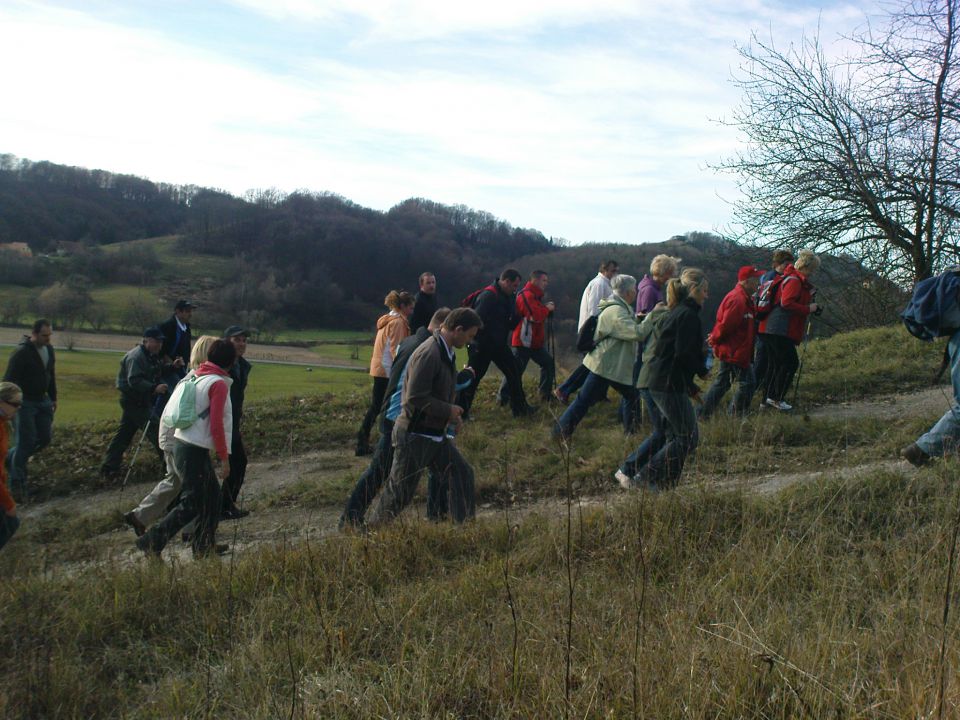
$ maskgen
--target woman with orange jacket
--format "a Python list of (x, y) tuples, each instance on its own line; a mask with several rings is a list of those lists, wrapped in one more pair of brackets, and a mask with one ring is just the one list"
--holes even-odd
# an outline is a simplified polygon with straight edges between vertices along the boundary
[(377, 333), (372, 354), (369, 373), (373, 378), (371, 403), (358, 432), (356, 451), (357, 456), (373, 454), (369, 440), (373, 424), (380, 413), (392, 366), (400, 342), (410, 334), (408, 320), (414, 309), (415, 299), (409, 292), (392, 290), (386, 297), (383, 303), (390, 311), (377, 320)]

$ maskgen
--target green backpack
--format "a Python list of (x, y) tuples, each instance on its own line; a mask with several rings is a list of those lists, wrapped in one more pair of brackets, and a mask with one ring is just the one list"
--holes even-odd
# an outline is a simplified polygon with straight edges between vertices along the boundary
[(188, 379), (183, 380), (178, 386), (174, 394), (179, 397), (172, 397), (164, 414), (164, 420), (167, 425), (176, 429), (186, 429), (193, 425), (198, 418), (196, 410), (196, 385), (199, 379), (196, 374)]

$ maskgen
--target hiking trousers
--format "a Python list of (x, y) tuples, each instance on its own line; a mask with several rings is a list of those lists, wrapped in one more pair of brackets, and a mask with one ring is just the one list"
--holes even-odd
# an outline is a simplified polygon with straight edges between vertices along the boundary
[(475, 372), (475, 380), (466, 388), (460, 392), (457, 404), (464, 408), (464, 416), (468, 416), (478, 385), (488, 370), (491, 363), (495, 364), (504, 376), (507, 383), (511, 408), (515, 417), (524, 414), (527, 409), (527, 402), (518, 371), (516, 360), (505, 342), (503, 345), (487, 346), (469, 345), (468, 350), (469, 365)]
[[(522, 377), (531, 359), (539, 366), (540, 370), (538, 389), (539, 398), (543, 401), (550, 400), (555, 378), (555, 362), (553, 356), (543, 347), (535, 349), (524, 347), (515, 347), (511, 349), (517, 365), (517, 372), (522, 383)], [(498, 394), (501, 405), (505, 405), (509, 400), (509, 386), (505, 376), (501, 383)]]
[(248, 460), (240, 430), (234, 426), (231, 439), (230, 460), (230, 475), (224, 479), (222, 487), (223, 505), (225, 509), (235, 505), (245, 478)]
[(173, 451), (176, 468), (182, 479), (181, 500), (167, 515), (147, 531), (144, 541), (152, 551), (160, 552), (173, 536), (193, 520), (197, 521), (192, 537), (192, 547), (194, 555), (204, 555), (212, 548), (221, 511), (221, 492), (210, 457), (210, 450), (175, 439)]
[(423, 470), (428, 469), (447, 485), (449, 490), (448, 505), (450, 516), (456, 522), (460, 523), (475, 516), (474, 477), (473, 469), (460, 453), (451, 439), (445, 436), (439, 440), (426, 436), (408, 432), (395, 426), (393, 434), (394, 454), (391, 470), (370, 523), (371, 526), (386, 524), (394, 519), (411, 501)]
[(784, 401), (799, 365), (799, 360), (795, 344), (789, 337), (777, 335), (765, 335), (769, 355), (767, 377), (767, 398), (779, 401)]
[(54, 416), (53, 403), (49, 398), (38, 401), (24, 399), (15, 419), (16, 434), (14, 447), (8, 451), (9, 480), (11, 488), (21, 493), (25, 492), (27, 477), (27, 463), (30, 457), (49, 445), (52, 435), (52, 427)]
[(592, 406), (607, 396), (608, 387), (613, 387), (625, 401), (624, 407), (625, 411), (621, 416), (625, 434), (629, 434), (634, 428), (637, 391), (635, 387), (618, 383), (588, 371), (587, 377), (575, 400), (570, 404), (558, 420), (553, 434), (567, 437), (571, 436), (579, 423), (585, 417)]
[(157, 418), (152, 416), (150, 405), (144, 405), (121, 396), (120, 403), (122, 410), (120, 425), (110, 443), (101, 467), (101, 472), (108, 473), (119, 473), (124, 453), (135, 438), (139, 441), (139, 435), (146, 429), (146, 440), (151, 442), (163, 463), (163, 454), (159, 447), (158, 435), (159, 431), (159, 423)]
[(692, 403), (686, 393), (650, 391), (662, 415), (662, 421), (665, 443), (637, 473), (636, 479), (663, 488), (672, 488), (678, 483), (686, 459), (698, 446), (698, 428), (696, 415)]
[[(392, 437), (394, 422), (384, 419), (381, 423), (380, 436), (370, 463), (358, 480), (347, 502), (340, 519), (340, 525), (362, 526), (365, 514), (389, 476), (392, 467), (394, 452)], [(444, 480), (431, 471), (428, 478), (427, 518), (438, 522), (447, 515), (447, 486)]]
[(756, 382), (752, 365), (745, 368), (720, 360), (718, 373), (704, 397), (703, 403), (699, 411), (700, 417), (704, 419), (709, 418), (716, 409), (731, 386), (735, 379), (738, 383), (738, 388), (728, 408), (729, 415), (743, 415), (748, 412), (756, 387)]
[(358, 434), (358, 447), (364, 443), (368, 443), (371, 432), (375, 422), (381, 411), (385, 395), (389, 382), (389, 378), (374, 376), (371, 394), (371, 403), (362, 421)]

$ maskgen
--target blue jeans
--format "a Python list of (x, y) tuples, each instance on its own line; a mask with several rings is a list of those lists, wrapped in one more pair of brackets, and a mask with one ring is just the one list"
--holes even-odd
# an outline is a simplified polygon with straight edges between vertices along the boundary
[(662, 487), (674, 487), (679, 480), (686, 458), (698, 445), (698, 429), (696, 415), (689, 397), (684, 393), (672, 392), (650, 391), (663, 416), (662, 423), (665, 435), (665, 443), (637, 473), (638, 480)]
[(4, 512), (0, 510), (0, 549), (13, 537), (20, 525), (20, 519), (15, 516), (11, 517)]
[(706, 419), (714, 412), (731, 386), (734, 379), (738, 382), (738, 388), (729, 406), (728, 411), (730, 415), (742, 415), (748, 413), (756, 385), (755, 377), (752, 366), (743, 368), (721, 360), (717, 376), (706, 393), (699, 413), (700, 417)]
[(586, 379), (579, 393), (574, 401), (559, 418), (554, 434), (568, 436), (572, 435), (579, 422), (585, 417), (591, 406), (606, 397), (607, 389), (612, 386), (628, 403), (628, 411), (622, 418), (625, 432), (629, 433), (632, 429), (634, 422), (634, 410), (637, 391), (635, 387), (614, 382), (593, 373), (588, 370)]
[(651, 408), (651, 419), (653, 430), (651, 434), (625, 459), (620, 468), (623, 473), (631, 477), (637, 474), (663, 446), (666, 441), (666, 430), (662, 415), (653, 400), (649, 390), (645, 389), (640, 391), (646, 401), (648, 395)]
[(9, 451), (7, 459), (10, 470), (10, 484), (12, 488), (21, 493), (26, 490), (27, 470), (27, 463), (30, 457), (49, 445), (52, 437), (52, 427), (54, 414), (52, 401), (48, 399), (37, 401), (24, 399), (16, 418), (16, 445)]
[[(512, 353), (516, 359), (518, 376), (522, 377), (531, 359), (540, 367), (540, 373), (538, 389), (538, 393), (541, 400), (545, 400), (550, 398), (555, 376), (555, 366), (554, 359), (544, 347), (534, 349), (523, 347), (512, 347)], [(499, 388), (498, 395), (501, 405), (506, 405), (509, 401), (509, 389), (506, 377), (504, 377)]]
[(581, 363), (574, 371), (558, 388), (558, 391), (565, 396), (569, 396), (581, 389), (590, 371)]
[(941, 457), (947, 452), (955, 452), (960, 444), (960, 404), (955, 403), (940, 419), (934, 426), (916, 441), (921, 450), (931, 457)]

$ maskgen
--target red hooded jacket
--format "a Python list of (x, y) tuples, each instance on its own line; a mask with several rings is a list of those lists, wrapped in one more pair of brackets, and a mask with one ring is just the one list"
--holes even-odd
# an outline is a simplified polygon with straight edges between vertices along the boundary
[(806, 320), (810, 312), (809, 306), (812, 302), (813, 286), (804, 275), (795, 269), (792, 263), (785, 268), (778, 292), (777, 305), (760, 324), (759, 333), (764, 334), (787, 336), (796, 344), (800, 344), (803, 339)]
[(743, 368), (749, 367), (752, 361), (755, 332), (755, 321), (756, 307), (753, 299), (739, 283), (724, 297), (717, 311), (715, 324), (709, 336), (709, 341), (718, 360)]
[[(516, 295), (516, 311), (521, 320), (513, 331), (511, 342), (512, 347), (528, 347), (535, 350), (543, 347), (545, 335), (545, 322), (550, 312), (542, 302), (543, 292), (540, 288), (528, 281), (523, 289)], [(531, 338), (528, 345), (523, 342), (523, 331), (526, 324), (525, 320), (529, 322), (532, 332)]]

